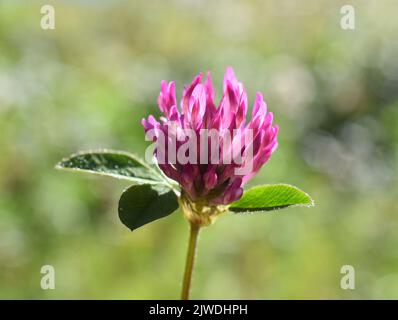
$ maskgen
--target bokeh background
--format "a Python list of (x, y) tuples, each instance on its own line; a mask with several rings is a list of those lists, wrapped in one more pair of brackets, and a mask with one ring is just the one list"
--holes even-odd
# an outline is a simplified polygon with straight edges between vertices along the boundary
[[(280, 148), (251, 184), (285, 182), (299, 186), (313, 196), (317, 205), (313, 209), (294, 208), (274, 213), (243, 216), (227, 215), (202, 232), (192, 294), (193, 298), (258, 299), (311, 299), (398, 298), (398, 186), (396, 181), (398, 142), (398, 26), (396, 1), (320, 1), (316, 0), (294, 1), (228, 1), (183, 0), (161, 1), (2, 1), (0, 7), (0, 298), (78, 299), (179, 299), (188, 233), (187, 223), (179, 212), (131, 233), (117, 218), (117, 201), (127, 182), (56, 171), (54, 166), (58, 160), (78, 150), (97, 148), (123, 149), (142, 156), (147, 146), (139, 120), (149, 114), (159, 115), (156, 104), (161, 79), (176, 80), (179, 97), (183, 86), (200, 71), (212, 71), (219, 99), (225, 67), (233, 66), (238, 77), (246, 85), (252, 105), (255, 92), (261, 90), (280, 127)], [(42, 30), (40, 8), (44, 3), (55, 6), (56, 30)], [(55, 267), (56, 290), (42, 290), (40, 268), (47, 263)], [(355, 7), (356, 30), (342, 30), (340, 9), (346, 3)], [(342, 265), (352, 265), (356, 272), (356, 290), (341, 290)]]

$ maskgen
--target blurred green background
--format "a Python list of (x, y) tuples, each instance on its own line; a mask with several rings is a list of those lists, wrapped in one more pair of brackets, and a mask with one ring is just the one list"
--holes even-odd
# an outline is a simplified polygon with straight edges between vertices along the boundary
[[(3, 1), (0, 7), (0, 298), (174, 299), (179, 297), (188, 235), (187, 223), (179, 212), (130, 233), (117, 217), (117, 201), (127, 182), (56, 171), (53, 165), (63, 157), (78, 150), (107, 148), (127, 150), (143, 156), (147, 144), (139, 119), (150, 114), (159, 115), (156, 104), (161, 79), (176, 80), (177, 96), (199, 71), (212, 71), (219, 99), (225, 67), (231, 66), (248, 91), (251, 106), (256, 91), (262, 91), (280, 129), (279, 149), (251, 184), (285, 182), (297, 185), (313, 196), (318, 206), (311, 209), (295, 208), (264, 215), (226, 215), (202, 232), (192, 294), (192, 298), (259, 299), (311, 299), (398, 298), (398, 186), (396, 181), (398, 144), (398, 22), (396, 18), (398, 3), (394, 0), (364, 1), (204, 1), (184, 0), (162, 1)], [(42, 30), (40, 8), (44, 3), (55, 6), (56, 30)], [(340, 9), (345, 3), (355, 6), (356, 30), (342, 30)], [(356, 290), (342, 290), (340, 267), (351, 264), (356, 270)], [(55, 267), (56, 290), (42, 290), (40, 268), (47, 263)]]

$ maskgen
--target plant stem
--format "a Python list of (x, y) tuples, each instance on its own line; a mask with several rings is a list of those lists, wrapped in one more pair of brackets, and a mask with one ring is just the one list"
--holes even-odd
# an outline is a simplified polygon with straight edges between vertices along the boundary
[(200, 226), (192, 223), (190, 223), (190, 234), (186, 259), (185, 271), (184, 274), (182, 291), (181, 296), (181, 300), (189, 300), (190, 289), (193, 270), (195, 258), (196, 249)]

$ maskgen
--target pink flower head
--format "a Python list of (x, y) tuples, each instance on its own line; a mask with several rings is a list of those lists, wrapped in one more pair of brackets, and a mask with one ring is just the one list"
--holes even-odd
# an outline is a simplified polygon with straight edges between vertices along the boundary
[(223, 94), (218, 108), (214, 102), (214, 90), (210, 73), (207, 74), (206, 80), (202, 84), (202, 74), (197, 75), (190, 85), (184, 88), (179, 109), (177, 105), (174, 82), (162, 81), (158, 104), (163, 114), (159, 123), (152, 115), (142, 121), (148, 139), (157, 143), (155, 153), (159, 167), (170, 178), (178, 182), (181, 187), (183, 195), (189, 198), (191, 202), (204, 201), (210, 205), (225, 205), (237, 200), (242, 196), (244, 184), (253, 177), (268, 160), (277, 147), (278, 125), (272, 125), (273, 114), (267, 111), (267, 107), (261, 93), (257, 93), (250, 121), (247, 122), (247, 93), (242, 84), (236, 79), (233, 69), (229, 67), (226, 72), (223, 85)]

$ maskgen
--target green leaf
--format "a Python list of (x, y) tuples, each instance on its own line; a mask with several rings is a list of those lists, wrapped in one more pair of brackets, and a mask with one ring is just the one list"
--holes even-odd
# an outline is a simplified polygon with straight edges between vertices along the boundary
[(179, 207), (175, 193), (169, 188), (165, 186), (144, 184), (145, 185), (133, 185), (124, 191), (119, 201), (119, 217), (123, 224), (124, 224), (133, 231), (143, 225), (171, 214)]
[(286, 184), (278, 184), (274, 185), (263, 185), (257, 186), (245, 191), (241, 199), (231, 204), (229, 210), (237, 213), (267, 211), (279, 209), (297, 205), (310, 207), (314, 205), (312, 198), (307, 194), (301, 190), (293, 186)]
[(154, 168), (135, 156), (126, 152), (107, 150), (96, 150), (77, 153), (63, 160), (56, 165), (57, 169), (67, 170), (77, 172), (83, 172), (112, 177), (120, 179), (125, 179), (140, 184), (167, 184), (167, 181)]

